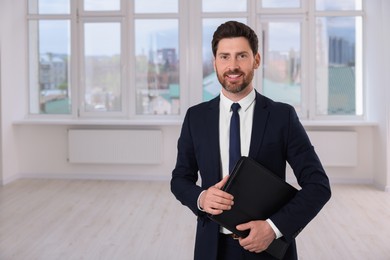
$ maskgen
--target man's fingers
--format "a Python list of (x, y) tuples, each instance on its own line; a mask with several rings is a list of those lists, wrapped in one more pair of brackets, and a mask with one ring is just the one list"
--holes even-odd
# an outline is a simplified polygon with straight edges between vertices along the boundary
[(235, 226), (239, 230), (250, 229), (249, 235), (245, 238), (240, 238), (239, 241), (240, 245), (245, 249), (252, 252), (260, 252), (265, 250), (271, 243), (275, 237), (275, 235), (272, 229), (266, 221), (259, 220), (257, 221), (252, 221)]
[(222, 189), (222, 188), (225, 184), (227, 181), (229, 177), (229, 175), (228, 175), (224, 177), (221, 181), (214, 185), (217, 189)]
[(242, 231), (246, 230), (251, 228), (251, 227), (250, 223), (243, 223), (245, 224), (240, 224), (236, 226), (236, 229)]
[(232, 205), (233, 205), (233, 201), (221, 198), (218, 198), (214, 201), (210, 202), (210, 207), (212, 208), (224, 210), (230, 210)]
[(211, 187), (203, 194), (202, 194), (200, 206), (207, 212), (214, 215), (221, 214), (223, 210), (230, 210), (233, 204), (233, 196), (215, 187)]
[(230, 194), (226, 192), (216, 188), (211, 188), (210, 191), (212, 192), (209, 194), (214, 196), (212, 197), (225, 199), (232, 200), (233, 200), (233, 196)]
[(230, 210), (232, 206), (232, 203), (228, 203), (230, 202), (224, 204), (220, 201), (218, 202), (210, 202), (208, 206), (206, 211), (211, 214), (216, 215), (220, 214), (224, 211), (226, 210)]
[(208, 210), (207, 211), (208, 213), (212, 215), (218, 215), (222, 213), (223, 211), (224, 210), (219, 210), (211, 208)]
[(217, 209), (220, 209), (225, 210), (230, 209), (234, 202), (233, 201), (233, 196), (227, 193), (220, 190), (215, 189), (211, 189), (213, 190), (210, 190), (210, 194), (206, 194), (208, 195), (206, 199), (206, 200), (210, 207)]

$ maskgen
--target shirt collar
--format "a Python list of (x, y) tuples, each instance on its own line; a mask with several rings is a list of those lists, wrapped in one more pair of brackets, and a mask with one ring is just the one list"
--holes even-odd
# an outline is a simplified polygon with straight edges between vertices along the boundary
[[(256, 96), (255, 90), (253, 88), (252, 90), (248, 95), (237, 102), (238, 103), (239, 103), (243, 111), (245, 111), (254, 103)], [(231, 109), (231, 105), (236, 102), (234, 102), (227, 98), (221, 91), (220, 96), (220, 101), (222, 106), (226, 111), (230, 111)]]

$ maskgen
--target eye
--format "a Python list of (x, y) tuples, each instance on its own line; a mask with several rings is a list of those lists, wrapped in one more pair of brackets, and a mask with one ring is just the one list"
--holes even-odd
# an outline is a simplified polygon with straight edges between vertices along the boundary
[(240, 54), (238, 55), (238, 59), (245, 59), (249, 56), (245, 53)]
[(222, 55), (219, 55), (219, 58), (222, 60), (228, 60), (229, 59), (229, 55), (224, 54), (220, 54)]

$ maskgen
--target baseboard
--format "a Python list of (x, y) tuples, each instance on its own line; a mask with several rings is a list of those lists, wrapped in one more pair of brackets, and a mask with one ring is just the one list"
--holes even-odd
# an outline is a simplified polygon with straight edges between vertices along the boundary
[[(112, 180), (135, 181), (170, 181), (171, 177), (170, 175), (135, 175), (113, 174), (66, 174), (68, 173), (60, 174), (53, 174), (31, 173), (26, 174), (21, 174), (17, 176), (12, 176), (12, 178), (2, 179), (2, 185), (8, 184), (19, 179), (47, 179), (84, 180)], [(331, 185), (335, 184), (368, 185), (372, 185), (376, 188), (383, 191), (390, 192), (390, 186), (385, 186), (374, 183), (372, 179), (364, 179), (342, 178), (330, 178)], [(297, 184), (296, 179), (292, 178), (288, 178), (287, 181), (292, 184)]]
[[(363, 179), (345, 178), (335, 178), (331, 177), (330, 180), (331, 185), (334, 184), (343, 184), (368, 185), (372, 185), (374, 184), (372, 179)], [(297, 180), (293, 178), (287, 178), (287, 182), (294, 184), (297, 184)]]
[(113, 180), (134, 181), (169, 181), (172, 176), (144, 175), (134, 175), (112, 174), (44, 174), (38, 173), (34, 174), (28, 173), (30, 174), (21, 174), (20, 177), (22, 179), (56, 179), (73, 180), (71, 179), (78, 180)]
[(388, 185), (383, 185), (376, 183), (374, 183), (373, 186), (378, 189), (381, 190), (385, 191), (386, 192), (390, 192), (390, 186)]
[(4, 186), (13, 182), (19, 179), (20, 179), (20, 175), (14, 175), (8, 178), (3, 178), (1, 181), (1, 185)]
[(372, 179), (368, 179), (362, 178), (362, 179), (344, 178), (330, 178), (330, 183), (333, 184), (349, 184), (366, 185), (372, 185), (374, 184)]

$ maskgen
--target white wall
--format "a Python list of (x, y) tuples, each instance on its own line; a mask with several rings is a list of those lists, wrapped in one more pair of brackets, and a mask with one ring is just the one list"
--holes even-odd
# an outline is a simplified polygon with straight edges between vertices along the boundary
[[(1, 75), (2, 72), (1, 67), (2, 60), (1, 56), (2, 48), (1, 49), (2, 41), (2, 24), (4, 24), (3, 19), (3, 14), (4, 8), (2, 7), (2, 3), (0, 2), (0, 116), (2, 113), (1, 106), (1, 93), (2, 87), (1, 89), (2, 84), (2, 80)], [(0, 183), (2, 183), (3, 172), (2, 161), (2, 137), (1, 139), (2, 133), (2, 122), (1, 115), (0, 117)]]
[[(7, 183), (21, 177), (83, 178), (140, 179), (168, 179), (175, 164), (177, 139), (180, 131), (180, 124), (173, 125), (153, 126), (162, 130), (164, 139), (164, 160), (162, 164), (153, 166), (133, 165), (84, 165), (68, 164), (67, 159), (67, 129), (76, 126), (58, 125), (22, 125), (13, 123), (23, 118), (26, 110), (26, 44), (25, 22), (23, 5), (26, 1), (1, 0), (0, 7), (3, 12), (0, 25), (1, 41), (1, 92), (0, 109), (1, 117), (0, 132), (1, 158), (2, 162), (0, 174), (3, 183)], [(368, 91), (368, 118), (377, 121), (379, 127), (365, 126), (307, 126), (308, 130), (350, 130), (358, 132), (358, 165), (354, 167), (330, 167), (326, 168), (332, 182), (374, 183), (382, 189), (389, 187), (389, 167), (386, 162), (389, 157), (389, 110), (386, 100), (390, 100), (390, 96), (386, 90), (389, 86), (388, 59), (383, 58), (383, 50), (390, 46), (389, 38), (384, 25), (390, 22), (387, 16), (390, 10), (386, 0), (372, 0), (368, 10), (370, 19), (366, 20), (370, 29), (366, 33), (366, 37), (371, 40), (366, 42), (366, 48), (372, 49), (366, 57), (368, 72), (365, 78)], [(378, 43), (384, 39), (385, 43)], [(383, 10), (386, 5), (387, 12)], [(380, 14), (382, 10), (383, 20)], [(390, 55), (387, 49), (387, 57)]]
[(366, 1), (367, 5), (366, 8), (367, 16), (365, 20), (367, 28), (365, 32), (365, 50), (366, 48), (365, 64), (367, 73), (364, 75), (367, 89), (366, 93), (367, 97), (367, 108), (368, 117), (372, 120), (378, 122), (378, 126), (374, 132), (374, 147), (375, 147), (373, 171), (373, 178), (375, 185), (383, 189), (387, 189), (390, 187), (389, 178), (389, 170), (388, 159), (390, 150), (389, 141), (389, 126), (388, 121), (390, 116), (389, 109), (389, 102), (390, 98), (389, 93), (390, 82), (389, 73), (389, 40), (388, 25), (390, 21), (388, 15), (390, 12), (389, 1), (383, 0), (377, 0), (375, 1)]
[[(63, 178), (91, 178), (114, 179), (161, 179), (168, 180), (175, 163), (176, 157), (176, 147), (177, 141), (180, 131), (180, 126), (167, 126), (161, 127), (163, 134), (164, 157), (162, 165), (107, 165), (71, 164), (67, 162), (67, 126), (43, 126), (19, 125), (15, 127), (15, 132), (17, 151), (19, 166), (19, 177)], [(373, 168), (373, 127), (367, 126), (362, 127), (348, 127), (348, 131), (356, 131), (358, 135), (358, 142), (357, 165), (354, 167), (325, 167), (332, 183), (369, 183), (373, 182), (373, 174), (371, 169)], [(323, 131), (325, 128), (312, 127), (307, 128), (315, 131), (319, 130)], [(325, 130), (334, 131), (340, 129), (332, 127)], [(294, 178), (289, 177), (289, 181), (294, 182)]]
[(2, 20), (0, 25), (1, 29), (1, 81), (1, 130), (1, 141), (2, 181), (6, 183), (11, 181), (17, 178), (19, 162), (16, 150), (16, 139), (14, 135), (14, 128), (12, 123), (15, 118), (20, 118), (24, 113), (25, 102), (26, 72), (26, 41), (24, 7), (25, 1), (2, 0), (0, 8), (2, 12), (1, 16)]
[[(97, 164), (93, 165), (89, 164), (72, 164), (67, 161), (67, 132), (68, 126), (44, 126), (18, 125), (15, 129), (16, 144), (18, 152), (19, 172), (21, 177), (69, 178), (91, 178), (114, 179), (138, 179), (167, 180), (169, 179), (176, 160), (176, 146), (180, 128), (179, 126), (167, 126), (161, 127), (163, 138), (163, 163), (156, 165), (113, 165)], [(143, 127), (140, 129), (148, 129), (148, 127)], [(156, 127), (151, 128), (156, 130)]]
[(385, 91), (385, 105), (386, 103), (385, 112), (385, 121), (384, 128), (386, 133), (385, 136), (386, 149), (385, 164), (386, 164), (385, 169), (386, 174), (383, 175), (387, 178), (382, 181), (384, 182), (386, 191), (390, 191), (390, 101), (390, 54), (390, 48), (389, 50), (390, 42), (390, 36), (388, 26), (390, 23), (390, 16), (389, 18), (390, 10), (390, 1), (382, 0), (382, 19), (383, 17), (382, 24), (382, 34), (384, 38), (383, 41), (383, 57), (382, 55), (383, 63), (383, 82), (386, 83), (384, 87)]

